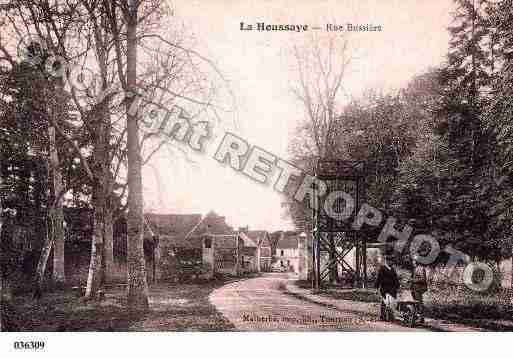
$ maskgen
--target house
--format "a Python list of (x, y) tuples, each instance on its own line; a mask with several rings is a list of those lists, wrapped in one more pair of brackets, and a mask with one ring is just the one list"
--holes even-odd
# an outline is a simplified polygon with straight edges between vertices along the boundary
[(295, 232), (282, 232), (276, 244), (276, 250), (273, 262), (273, 266), (298, 273), (299, 273), (299, 261), (300, 257), (299, 252), (299, 234)]
[(146, 264), (152, 268), (156, 279), (163, 279), (176, 280), (181, 269), (185, 266), (192, 266), (200, 264), (204, 261), (203, 246), (204, 238), (206, 234), (218, 238), (218, 244), (219, 248), (236, 248), (235, 244), (231, 245), (229, 237), (223, 238), (226, 236), (233, 236), (234, 232), (232, 228), (227, 224), (224, 216), (220, 216), (213, 212), (209, 212), (205, 217), (200, 214), (145, 214), (147, 224), (145, 232), (145, 242), (152, 242), (154, 236), (158, 238), (158, 244), (155, 252), (155, 261), (151, 256), (150, 263)]
[(212, 211), (211, 211), (205, 215), (202, 221), (195, 230), (195, 233), (203, 233), (207, 232), (214, 235), (231, 235), (235, 233), (234, 229), (226, 223), (226, 218), (223, 216), (221, 216)]
[(256, 255), (258, 259), (257, 266), (257, 271), (262, 272), (268, 272), (271, 270), (272, 258), (271, 242), (269, 233), (267, 231), (259, 230), (248, 231), (244, 233), (257, 245), (257, 253)]
[(259, 261), (258, 250), (258, 246), (257, 242), (252, 239), (246, 232), (240, 231), (238, 234), (240, 238), (241, 238), (243, 242), (242, 253), (241, 252), (242, 258), (241, 266), (243, 272), (247, 273), (248, 272), (259, 272), (259, 267), (258, 263)]
[[(145, 213), (144, 218), (144, 250), (148, 281), (176, 277), (178, 263), (202, 263), (202, 254), (203, 234), (207, 232), (216, 235), (232, 235), (236, 233), (226, 222), (225, 217), (210, 212), (204, 216), (200, 214), (165, 214)], [(90, 261), (94, 211), (89, 208), (64, 207), (65, 244), (65, 268), (66, 282), (70, 285), (84, 286), (87, 282)], [(32, 279), (36, 270), (45, 236), (44, 235), (45, 222), (34, 217), (34, 220), (19, 225), (11, 220), (5, 220), (4, 228), (8, 229), (2, 232), (2, 241), (11, 243), (19, 259), (22, 274)], [(113, 254), (114, 260), (109, 269), (109, 281), (122, 283), (126, 282), (127, 268), (126, 264), (127, 248), (127, 226), (126, 219), (122, 216), (113, 223)], [(50, 276), (52, 269), (53, 261), (49, 258), (45, 275)]]
[(217, 234), (207, 231), (205, 235), (205, 243), (203, 251), (203, 259), (205, 263), (211, 263), (213, 268), (213, 272), (221, 272), (235, 274), (247, 273), (251, 272), (270, 271), (271, 263), (271, 247), (269, 238), (269, 234), (265, 231), (249, 231), (248, 227), (241, 227), (238, 231), (231, 234)]
[(144, 215), (148, 226), (145, 226), (145, 238), (149, 238), (152, 234), (160, 236), (183, 236), (194, 229), (202, 220), (202, 214), (157, 214), (149, 213)]
[(223, 235), (234, 234), (233, 228), (226, 223), (226, 218), (212, 211), (203, 216), (200, 214), (145, 214), (146, 221), (148, 225), (145, 230), (145, 237), (148, 238), (152, 235), (163, 236), (163, 235), (176, 236), (187, 238), (191, 236), (198, 236), (208, 232), (210, 234)]
[(211, 268), (210, 273), (210, 277), (215, 273), (219, 273), (228, 274), (236, 276), (244, 272), (242, 267), (244, 240), (237, 234), (220, 235), (218, 234), (211, 235), (207, 234), (204, 236), (203, 259), (203, 263), (208, 264)]

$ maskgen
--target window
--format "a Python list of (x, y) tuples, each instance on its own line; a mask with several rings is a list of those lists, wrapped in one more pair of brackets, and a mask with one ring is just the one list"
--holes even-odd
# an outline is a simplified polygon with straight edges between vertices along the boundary
[(281, 254), (279, 255), (284, 256), (284, 250), (281, 250)]
[(204, 242), (205, 247), (206, 249), (210, 249), (212, 244), (212, 239), (209, 237), (205, 237)]

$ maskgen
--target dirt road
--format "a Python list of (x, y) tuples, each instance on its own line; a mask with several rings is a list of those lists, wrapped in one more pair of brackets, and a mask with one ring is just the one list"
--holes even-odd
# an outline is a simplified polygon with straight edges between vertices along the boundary
[(210, 296), (211, 303), (240, 331), (346, 331), (404, 331), (427, 330), (423, 328), (410, 328), (395, 324), (378, 321), (376, 312), (362, 310), (357, 305), (353, 306), (347, 303), (347, 308), (335, 308), (312, 302), (303, 299), (286, 290), (287, 285), (297, 279), (294, 275), (282, 273), (268, 273), (261, 277), (246, 280), (229, 284), (215, 290)]

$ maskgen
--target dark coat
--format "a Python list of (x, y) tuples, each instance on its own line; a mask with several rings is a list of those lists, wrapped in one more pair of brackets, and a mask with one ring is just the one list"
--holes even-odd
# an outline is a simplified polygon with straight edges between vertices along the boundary
[(426, 270), (424, 267), (420, 266), (414, 266), (412, 267), (411, 278), (411, 290), (417, 292), (422, 293), (426, 292), (428, 288), (427, 281), (427, 277)]
[(385, 297), (386, 293), (392, 295), (392, 297), (397, 298), (397, 294), (400, 287), (399, 279), (395, 270), (393, 267), (388, 268), (382, 264), (378, 272), (376, 283), (376, 288), (378, 288), (382, 297)]

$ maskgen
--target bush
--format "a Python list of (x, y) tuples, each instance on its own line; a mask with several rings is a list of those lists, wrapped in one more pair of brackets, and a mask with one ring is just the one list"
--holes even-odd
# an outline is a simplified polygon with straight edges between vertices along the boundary
[(449, 285), (445, 286), (437, 285), (430, 288), (427, 297), (426, 309), (430, 316), (441, 318), (446, 318), (459, 317), (469, 319), (513, 319), (513, 307), (511, 302), (512, 294), (510, 289), (504, 289), (500, 288), (492, 292), (482, 293), (475, 292), (463, 285)]
[(178, 260), (176, 271), (179, 282), (188, 282), (192, 280), (197, 279), (202, 275), (207, 274), (211, 269), (211, 265), (204, 263), (200, 260)]

